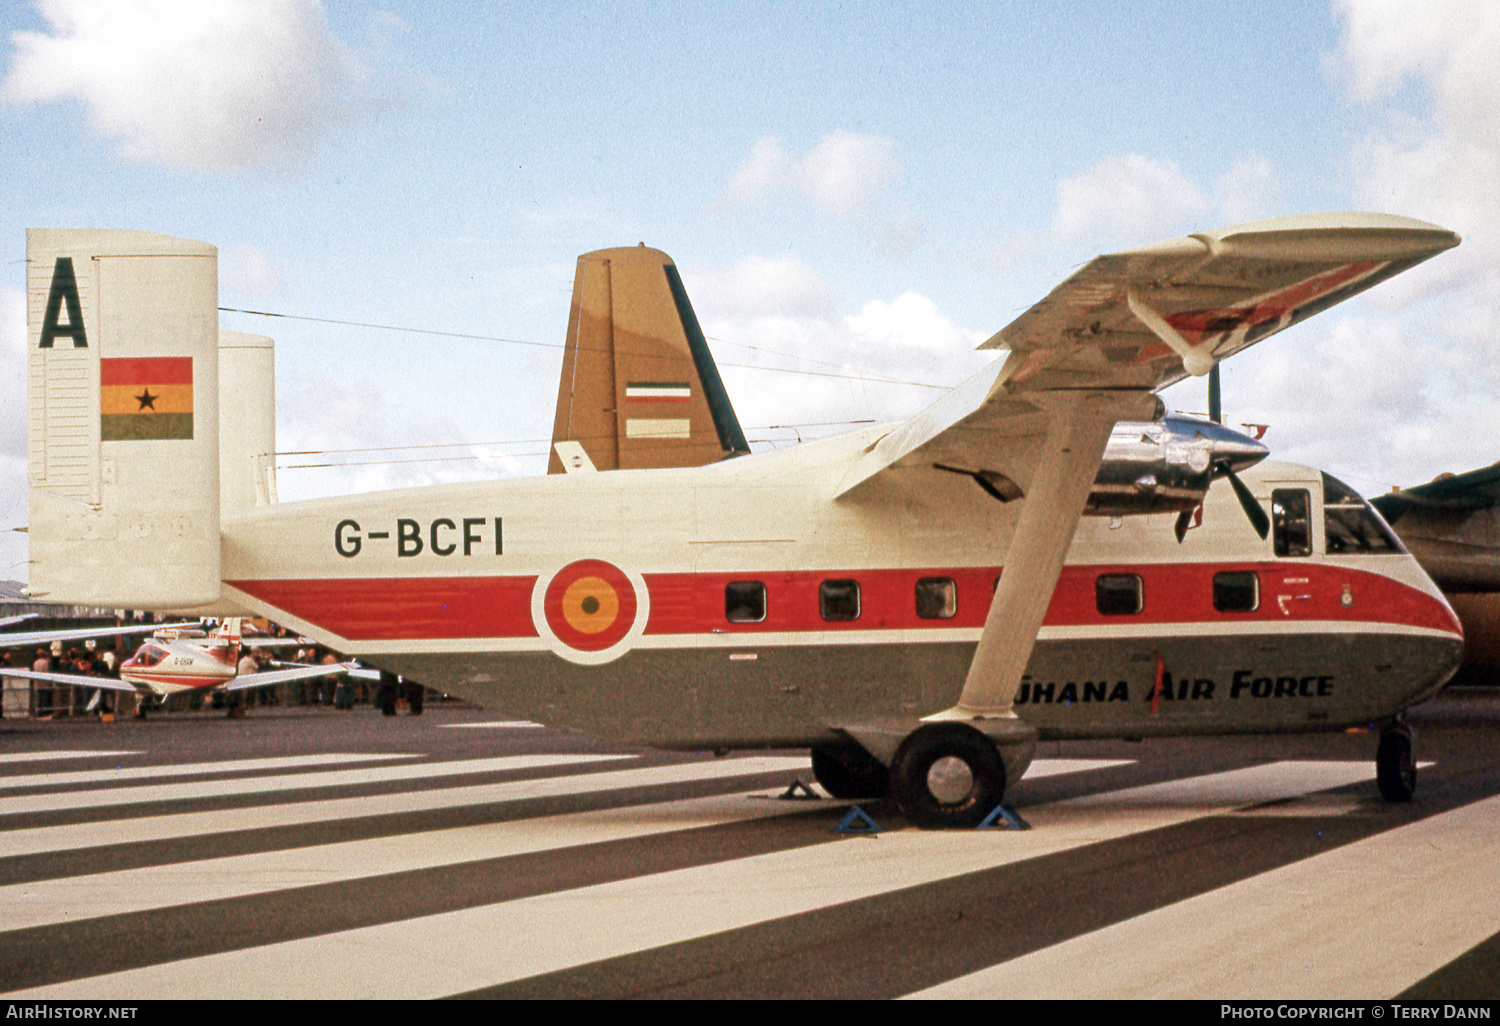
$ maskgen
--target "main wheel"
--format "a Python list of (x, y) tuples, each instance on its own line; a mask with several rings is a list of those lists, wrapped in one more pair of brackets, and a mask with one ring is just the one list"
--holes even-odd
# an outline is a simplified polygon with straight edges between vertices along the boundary
[(928, 724), (909, 735), (898, 748), (890, 769), (891, 789), (903, 813), (919, 828), (976, 827), (1002, 801), (1006, 786), (1005, 768), (995, 744), (974, 728), (958, 723)]
[(837, 747), (814, 747), (811, 753), (813, 774), (820, 786), (833, 798), (854, 800), (884, 798), (891, 792), (887, 768), (857, 744)]
[(1377, 751), (1377, 784), (1384, 799), (1389, 802), (1409, 802), (1414, 794), (1417, 773), (1413, 755), (1412, 740), (1409, 732), (1399, 728), (1386, 731), (1382, 734)]

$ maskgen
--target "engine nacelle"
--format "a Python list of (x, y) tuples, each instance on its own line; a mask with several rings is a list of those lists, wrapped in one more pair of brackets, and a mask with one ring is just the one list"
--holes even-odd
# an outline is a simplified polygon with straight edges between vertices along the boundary
[(1172, 413), (1154, 422), (1120, 422), (1114, 428), (1085, 508), (1085, 516), (1118, 516), (1190, 511), (1202, 503), (1213, 480), (1227, 470), (1236, 474), (1265, 458), (1270, 450), (1257, 440), (1209, 420)]

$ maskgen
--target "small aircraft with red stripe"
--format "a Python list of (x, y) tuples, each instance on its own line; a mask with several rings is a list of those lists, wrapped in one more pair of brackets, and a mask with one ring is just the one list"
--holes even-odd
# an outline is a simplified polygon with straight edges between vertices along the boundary
[(239, 673), (244, 648), (285, 643), (286, 639), (244, 636), (241, 618), (232, 617), (210, 632), (200, 629), (197, 623), (156, 628), (151, 638), (119, 665), (119, 678), (8, 668), (3, 671), (5, 676), (98, 689), (131, 692), (151, 698), (165, 698), (178, 693), (215, 690), (233, 692), (342, 673), (371, 674), (352, 663), (289, 666), (273, 670)]
[[(1452, 608), (1365, 501), (1318, 469), (1267, 460), (1264, 445), (1210, 421), (1167, 415), (1155, 392), (1459, 243), (1454, 233), (1390, 215), (1344, 213), (1272, 219), (1096, 257), (982, 346), (1008, 352), (916, 416), (785, 449), (750, 454), (674, 265), (655, 249), (606, 250), (579, 258), (554, 434), (553, 475), (275, 504), (258, 460), (275, 440), (211, 428), (248, 393), (269, 407), (269, 386), (223, 379), (212, 246), (135, 232), (32, 232), (27, 239), (32, 311), (63, 311), (31, 323), (31, 591), (59, 601), (267, 617), (384, 669), (535, 721), (662, 747), (713, 750), (808, 747), (818, 781), (838, 798), (889, 795), (916, 824), (974, 825), (993, 813), (1044, 739), (1334, 731), (1375, 725), (1379, 786), (1390, 799), (1409, 798), (1416, 779), (1404, 709), (1436, 692), (1458, 666), (1464, 640)], [(150, 425), (101, 441), (98, 397), (75, 383), (96, 379), (101, 311), (112, 319), (104, 357), (190, 357), (194, 437), (163, 437)]]

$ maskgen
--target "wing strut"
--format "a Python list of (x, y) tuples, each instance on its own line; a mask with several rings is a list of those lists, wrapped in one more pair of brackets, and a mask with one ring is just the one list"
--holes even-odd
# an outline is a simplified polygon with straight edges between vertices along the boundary
[(1212, 337), (1197, 347), (1189, 342), (1152, 308), (1139, 298), (1133, 288), (1128, 288), (1126, 294), (1127, 304), (1133, 315), (1165, 344), (1181, 357), (1184, 369), (1191, 375), (1200, 377), (1208, 373), (1215, 366), (1214, 355), (1215, 341)]
[(1058, 392), (1028, 396), (1034, 403), (1046, 399), (1048, 429), (1042, 455), (1030, 485), (983, 631), (957, 705), (931, 719), (978, 719), (1013, 716), (1011, 706), (1025, 670), (1114, 424), (1136, 413), (1145, 393)]

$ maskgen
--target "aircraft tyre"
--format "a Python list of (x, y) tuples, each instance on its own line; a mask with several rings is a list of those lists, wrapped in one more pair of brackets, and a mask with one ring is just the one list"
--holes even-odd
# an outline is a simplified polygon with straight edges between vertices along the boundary
[(817, 783), (833, 798), (853, 800), (884, 798), (891, 792), (888, 769), (861, 747), (850, 745), (834, 747), (814, 747), (811, 751), (812, 770)]
[(958, 723), (937, 723), (923, 726), (906, 738), (898, 748), (890, 768), (891, 789), (900, 809), (914, 824), (924, 829), (978, 826), (1003, 799), (1007, 781), (1004, 766), (995, 744), (974, 728)]
[(1409, 802), (1414, 794), (1417, 773), (1413, 753), (1411, 731), (1398, 727), (1383, 732), (1377, 750), (1377, 783), (1382, 797), (1389, 802)]
[(421, 715), (423, 711), (425, 694), (423, 686), (418, 684), (409, 684), (407, 691), (409, 714), (414, 716)]

